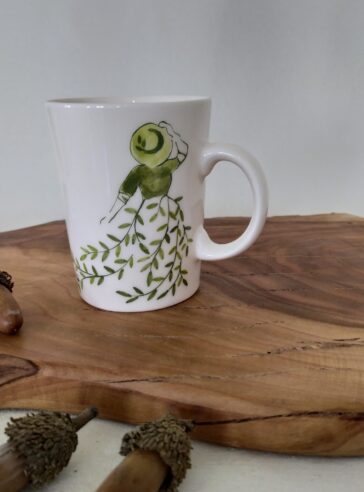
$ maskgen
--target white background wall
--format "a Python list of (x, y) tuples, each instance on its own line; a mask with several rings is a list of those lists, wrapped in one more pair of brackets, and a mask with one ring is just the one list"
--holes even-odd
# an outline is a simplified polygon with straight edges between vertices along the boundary
[[(63, 213), (54, 152), (43, 104), (44, 99), (56, 97), (103, 95), (198, 94), (213, 96), (211, 140), (240, 143), (261, 159), (270, 188), (270, 214), (305, 214), (336, 211), (364, 214), (363, 186), (364, 182), (364, 2), (358, 0), (36, 0), (0, 0), (0, 231), (62, 218)], [(251, 205), (249, 190), (238, 170), (223, 164), (208, 180), (206, 203), (208, 216), (249, 214)]]

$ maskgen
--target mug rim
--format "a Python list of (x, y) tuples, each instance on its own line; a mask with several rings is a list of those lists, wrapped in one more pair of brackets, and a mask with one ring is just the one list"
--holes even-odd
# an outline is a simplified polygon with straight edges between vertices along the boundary
[(157, 104), (182, 104), (189, 103), (210, 102), (211, 98), (207, 96), (177, 95), (164, 95), (160, 96), (156, 95), (150, 96), (137, 96), (133, 97), (113, 96), (107, 97), (103, 96), (99, 97), (81, 97), (61, 98), (51, 99), (46, 101), (46, 106), (60, 106), (68, 108), (73, 107), (97, 108), (101, 109), (107, 107), (118, 108), (128, 106), (135, 106)]

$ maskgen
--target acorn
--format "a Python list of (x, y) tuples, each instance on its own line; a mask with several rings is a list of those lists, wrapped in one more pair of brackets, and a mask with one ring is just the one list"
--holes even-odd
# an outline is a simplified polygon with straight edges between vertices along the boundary
[(68, 463), (78, 444), (77, 431), (98, 414), (94, 407), (84, 411), (74, 418), (66, 413), (42, 411), (38, 413), (30, 413), (23, 417), (17, 418), (11, 418), (5, 429), (5, 433), (9, 438), (7, 442), (0, 447), (0, 492), (18, 492), (28, 485), (39, 486), (52, 481)]
[(12, 294), (14, 283), (12, 282), (12, 278), (6, 271), (0, 271), (0, 333), (12, 335), (17, 334), (23, 323), (23, 318), (21, 310), (17, 302)]
[(126, 457), (111, 473), (99, 487), (96, 492), (154, 492), (176, 492), (178, 487), (185, 477), (187, 470), (191, 467), (190, 454), (192, 447), (190, 439), (187, 433), (193, 429), (192, 421), (178, 419), (169, 414), (162, 419), (144, 424), (123, 436), (120, 454)]

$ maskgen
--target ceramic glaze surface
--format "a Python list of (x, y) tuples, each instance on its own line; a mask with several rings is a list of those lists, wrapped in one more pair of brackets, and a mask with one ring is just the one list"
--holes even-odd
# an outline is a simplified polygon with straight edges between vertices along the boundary
[[(60, 163), (60, 170), (65, 198), (67, 229), (81, 296), (87, 302), (99, 308), (114, 311), (143, 311), (163, 308), (181, 302), (195, 293), (199, 286), (201, 259), (212, 260), (226, 258), (239, 253), (251, 245), (262, 230), (267, 210), (267, 193), (264, 177), (257, 162), (240, 148), (208, 144), (210, 101), (207, 97), (168, 98), (101, 99), (78, 99), (49, 101), (47, 105)], [(203, 228), (204, 179), (218, 161), (227, 160), (239, 166), (247, 176), (252, 186), (255, 207), (251, 223), (243, 235), (227, 245), (218, 245), (210, 240)]]

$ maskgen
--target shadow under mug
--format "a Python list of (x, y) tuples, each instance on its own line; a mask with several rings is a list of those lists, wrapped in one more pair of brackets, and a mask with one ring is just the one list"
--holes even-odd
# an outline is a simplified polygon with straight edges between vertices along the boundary
[[(154, 310), (167, 307), (183, 301), (193, 295), (199, 287), (201, 260), (220, 260), (240, 254), (256, 240), (262, 230), (267, 212), (267, 186), (261, 167), (253, 156), (236, 145), (208, 143), (211, 100), (205, 97), (164, 97), (59, 99), (46, 102), (59, 159), (66, 209), (66, 220), (68, 235), (81, 297), (88, 303), (100, 309), (125, 312)], [(254, 208), (249, 225), (239, 238), (227, 244), (217, 244), (210, 239), (203, 226), (204, 214), (204, 180), (219, 161), (229, 161), (241, 169), (249, 181), (253, 193)]]

